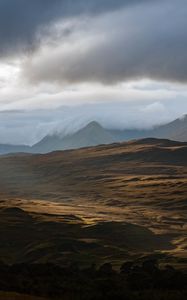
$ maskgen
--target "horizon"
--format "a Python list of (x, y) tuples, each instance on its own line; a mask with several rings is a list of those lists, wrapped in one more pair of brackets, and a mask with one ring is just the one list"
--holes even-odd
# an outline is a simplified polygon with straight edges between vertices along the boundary
[[(178, 119), (182, 120), (187, 114), (183, 112), (181, 114), (176, 111), (171, 114), (166, 116), (161, 114), (158, 117), (154, 110), (147, 109), (136, 111), (137, 105), (124, 119), (124, 108), (125, 104), (120, 102), (121, 103), (108, 103), (109, 110), (107, 110), (105, 104), (90, 104), (71, 107), (61, 107), (57, 109), (45, 110), (18, 110), (4, 111), (0, 112), (0, 144), (21, 145), (26, 145), (31, 146), (42, 140), (45, 136), (56, 135), (63, 137), (74, 134), (88, 124), (94, 121), (98, 123), (104, 128), (110, 130), (117, 130), (121, 131), (126, 130), (146, 130), (148, 131), (153, 129), (170, 123)], [(116, 105), (119, 110), (115, 111)], [(100, 108), (98, 113), (98, 107)]]
[[(94, 120), (85, 121), (73, 128), (68, 127), (60, 129), (58, 128), (54, 129), (43, 136), (38, 140), (31, 144), (26, 144), (17, 143), (19, 144), (13, 143), (0, 143), (0, 145), (21, 146), (25, 146), (32, 147), (36, 145), (44, 139), (51, 136), (53, 137), (54, 136), (58, 137), (62, 139), (67, 137), (70, 136), (70, 137), (86, 128), (90, 125), (92, 124), (100, 126), (100, 127), (109, 131), (112, 130), (116, 130), (120, 132), (131, 131), (143, 131), (148, 132), (151, 130), (153, 130), (169, 124), (179, 120), (182, 121), (187, 117), (187, 114), (185, 114), (179, 118), (169, 121), (171, 122), (158, 123), (153, 126), (144, 128), (134, 127), (120, 128), (103, 126), (99, 121), (92, 119)], [(133, 140), (136, 138), (132, 138), (130, 139), (124, 140), (124, 142), (126, 141)], [(147, 138), (151, 138), (151, 136), (149, 137), (142, 137), (141, 139)], [(167, 139), (166, 137), (163, 139)], [(159, 136), (158, 139), (160, 139)]]

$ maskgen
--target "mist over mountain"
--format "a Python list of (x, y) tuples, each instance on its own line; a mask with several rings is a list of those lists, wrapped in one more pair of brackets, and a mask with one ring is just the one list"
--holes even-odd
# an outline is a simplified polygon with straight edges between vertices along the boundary
[(163, 126), (159, 127), (152, 131), (155, 136), (163, 137), (167, 137), (174, 140), (181, 141), (187, 141), (187, 115), (185, 115), (185, 116), (179, 119), (177, 119), (170, 123)]
[[(141, 99), (126, 102), (120, 101), (118, 97), (123, 98), (121, 93), (115, 100), (110, 102), (110, 97), (107, 96), (107, 100), (101, 103), (99, 102), (100, 96), (97, 94), (97, 102), (81, 105), (77, 104), (73, 106), (67, 106), (63, 105), (59, 108), (47, 109), (46, 108), (30, 110), (16, 110), (0, 112), (0, 144), (27, 145), (34, 145), (44, 138), (45, 136), (57, 133), (61, 136), (71, 135), (81, 129), (94, 120), (98, 122), (103, 127), (107, 129), (115, 129), (119, 130), (130, 129), (151, 129), (156, 126), (166, 124), (182, 116), (187, 110), (187, 105), (186, 98), (181, 98), (180, 103), (182, 104), (178, 106), (176, 100), (169, 99), (162, 102), (157, 100), (139, 100)], [(138, 96), (139, 95), (141, 86), (137, 87)], [(55, 104), (52, 98), (51, 99), (51, 103)], [(111, 88), (111, 96), (112, 94), (112, 86)]]
[(116, 142), (121, 142), (135, 139), (148, 138), (150, 137), (167, 139), (179, 141), (183, 142), (187, 142), (187, 114), (183, 118), (177, 119), (170, 123), (147, 130), (130, 129), (126, 130), (108, 129), (101, 126), (98, 122), (94, 121), (90, 122), (85, 126), (74, 133), (65, 135), (63, 134), (57, 133), (45, 136), (42, 140), (32, 146), (20, 145), (16, 145), (0, 144), (0, 154), (15, 153), (21, 152), (28, 153), (46, 153), (59, 150), (77, 149), (80, 148), (95, 146), (103, 144), (110, 144)]
[(36, 144), (32, 147), (32, 151), (41, 153), (46, 152), (50, 152), (55, 150), (59, 150), (63, 149), (63, 150), (80, 148), (85, 147), (95, 146), (101, 144), (109, 144), (115, 141), (115, 137), (108, 131), (102, 127), (99, 123), (98, 123), (94, 121), (92, 122), (91, 122), (83, 128), (79, 130), (75, 133), (71, 135), (68, 135), (64, 137), (60, 137), (60, 135), (55, 135), (47, 136), (38, 143)]
[(147, 130), (112, 130), (110, 131), (117, 139), (122, 141), (124, 140), (137, 139), (149, 137), (162, 138), (164, 138), (178, 141), (185, 142), (187, 141), (187, 115), (184, 115), (184, 116), (164, 125), (155, 127), (153, 129)]

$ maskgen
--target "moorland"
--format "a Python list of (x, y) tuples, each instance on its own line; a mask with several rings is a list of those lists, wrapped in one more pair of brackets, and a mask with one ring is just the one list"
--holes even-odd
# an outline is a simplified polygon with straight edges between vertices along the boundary
[[(158, 139), (143, 139), (143, 140), (119, 143), (75, 150), (59, 151), (46, 154), (27, 154), (23, 153), (0, 156), (0, 262), (12, 275), (12, 268), (23, 265), (26, 269), (34, 265), (45, 269), (48, 264), (53, 266), (51, 273), (54, 273), (55, 267), (68, 269), (73, 265), (86, 270), (94, 265), (97, 271), (104, 265), (112, 282), (119, 272), (122, 264), (131, 261), (136, 268), (148, 261), (156, 261), (157, 274), (169, 266), (179, 274), (185, 273), (187, 264), (187, 217), (186, 213), (187, 205), (187, 143)], [(6, 288), (1, 279), (2, 290), (19, 292), (18, 286)], [(30, 289), (20, 291), (33, 294), (33, 285)], [(182, 299), (183, 295), (179, 297), (177, 292), (175, 299)], [(165, 299), (162, 293), (159, 299)], [(44, 292), (45, 298), (49, 294)]]

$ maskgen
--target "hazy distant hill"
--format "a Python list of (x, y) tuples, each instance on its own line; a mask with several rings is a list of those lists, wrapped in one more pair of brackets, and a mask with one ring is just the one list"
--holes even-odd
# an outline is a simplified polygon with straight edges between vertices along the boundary
[(115, 141), (115, 137), (108, 131), (101, 126), (101, 125), (96, 122), (93, 121), (86, 126), (75, 133), (74, 134), (63, 137), (56, 135), (47, 136), (38, 143), (36, 144), (32, 147), (32, 151), (35, 152), (43, 153), (50, 152), (56, 150), (60, 150), (75, 149), (85, 147), (95, 146), (101, 144), (109, 144)]
[(135, 130), (137, 129), (129, 130), (111, 130), (103, 128), (100, 124), (94, 121), (88, 124), (88, 125), (71, 135), (63, 136), (57, 134), (49, 135), (45, 137), (38, 143), (31, 147), (22, 145), (18, 146), (8, 145), (0, 145), (0, 154), (15, 153), (22, 152), (29, 153), (46, 153), (58, 150), (76, 149), (79, 148), (94, 146), (102, 144), (110, 144), (114, 142), (119, 142), (131, 140), (136, 139), (149, 138), (149, 137), (169, 139), (183, 142), (187, 142), (187, 115), (182, 118), (175, 120), (172, 122), (165, 125), (159, 126), (153, 129), (149, 130)]
[(183, 118), (174, 120), (174, 121), (170, 123), (163, 126), (161, 126), (153, 130), (153, 136), (163, 138), (167, 138), (178, 141), (186, 142), (187, 140), (187, 116), (186, 114)]
[(38, 143), (32, 147), (32, 152), (38, 153), (43, 153), (50, 152), (56, 150), (63, 150), (94, 146), (102, 144), (109, 144), (115, 142), (125, 141), (134, 139), (147, 138), (149, 137), (162, 138), (185, 142), (187, 141), (187, 116), (183, 117), (185, 118), (178, 119), (172, 122), (162, 126), (160, 126), (151, 130), (109, 130), (104, 128), (98, 123), (94, 121), (90, 123), (85, 127), (73, 134), (65, 137), (60, 137), (59, 135), (55, 135), (47, 136), (42, 140)]
[(0, 154), (16, 153), (27, 152), (25, 153), (30, 152), (31, 148), (29, 146), (21, 145), (14, 145), (4, 144), (0, 144)]
[(110, 130), (110, 133), (115, 136), (115, 137), (118, 141), (122, 141), (134, 139), (146, 138), (150, 137), (161, 138), (169, 139), (178, 141), (185, 142), (187, 141), (187, 116), (186, 114), (183, 118), (177, 119), (167, 124), (160, 126), (153, 128), (155, 129), (147, 130)]
[(102, 144), (109, 144), (119, 140), (118, 138), (116, 139), (114, 134), (108, 130), (103, 128), (99, 123), (93, 121), (88, 124), (83, 128), (74, 133), (75, 134), (65, 136), (61, 136), (57, 134), (49, 135), (46, 136), (40, 141), (31, 147), (27, 146), (1, 145), (0, 143), (0, 154), (16, 153), (20, 152), (31, 153), (46, 153), (58, 150), (76, 149), (79, 148), (94, 146)]

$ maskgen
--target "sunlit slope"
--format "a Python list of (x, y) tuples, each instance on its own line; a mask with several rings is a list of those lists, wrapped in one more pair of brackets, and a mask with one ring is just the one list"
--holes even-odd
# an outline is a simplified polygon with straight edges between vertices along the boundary
[[(87, 148), (76, 150), (55, 152), (43, 155), (17, 155), (0, 157), (0, 193), (1, 221), (0, 225), (1, 235), (1, 255), (7, 262), (26, 261), (58, 261), (76, 258), (81, 261), (101, 260), (105, 259), (119, 261), (125, 258), (151, 253), (164, 252), (185, 259), (187, 255), (187, 239), (186, 235), (187, 225), (187, 144), (166, 140), (147, 139), (139, 141)], [(14, 247), (10, 247), (10, 240), (14, 238)]]
[(112, 200), (115, 205), (115, 200), (120, 201), (122, 205), (126, 203), (131, 203), (134, 201), (150, 201), (159, 200), (160, 206), (162, 198), (170, 200), (171, 205), (173, 200), (181, 201), (186, 198), (187, 187), (186, 186), (187, 162), (187, 144), (169, 141), (168, 140), (147, 139), (139, 141), (87, 148), (77, 150), (56, 152), (44, 155), (17, 155), (0, 157), (0, 183), (1, 193), (7, 193), (19, 196), (25, 196), (31, 198), (37, 198), (65, 200), (83, 199), (91, 201), (97, 201), (110, 204)]

